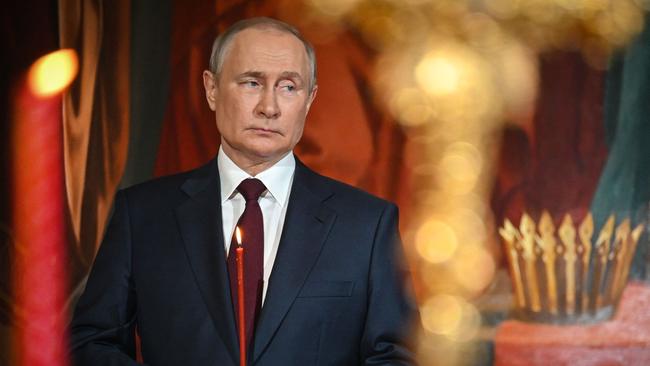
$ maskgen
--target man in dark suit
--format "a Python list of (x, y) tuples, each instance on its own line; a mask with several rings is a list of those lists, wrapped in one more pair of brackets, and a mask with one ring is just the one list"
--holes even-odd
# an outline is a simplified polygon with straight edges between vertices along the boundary
[[(269, 18), (256, 18), (238, 22), (214, 41), (209, 71), (203, 73), (207, 101), (214, 114), (222, 138), (218, 157), (199, 169), (131, 187), (116, 194), (114, 213), (88, 279), (86, 290), (78, 302), (71, 328), (73, 353), (79, 365), (134, 365), (135, 330), (141, 337), (141, 353), (145, 363), (153, 365), (238, 365), (238, 330), (245, 325), (248, 365), (413, 365), (413, 354), (406, 341), (410, 326), (418, 321), (415, 308), (405, 288), (407, 277), (402, 264), (396, 206), (351, 187), (314, 173), (291, 153), (302, 134), (305, 118), (317, 92), (315, 57), (311, 45), (291, 26)], [(244, 227), (246, 288), (245, 323), (239, 324), (233, 234), (236, 225)]]

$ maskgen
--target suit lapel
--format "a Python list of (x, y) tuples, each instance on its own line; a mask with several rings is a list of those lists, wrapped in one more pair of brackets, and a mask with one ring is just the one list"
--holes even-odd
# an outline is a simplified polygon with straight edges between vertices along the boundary
[(299, 292), (320, 253), (323, 244), (330, 230), (335, 219), (335, 214), (322, 203), (332, 194), (322, 186), (314, 173), (310, 171), (296, 159), (296, 170), (280, 242), (270, 279), (266, 298), (256, 327), (254, 343), (254, 353), (253, 362), (258, 359), (274, 335)]
[(209, 164), (196, 171), (195, 175), (186, 181), (182, 188), (190, 197), (176, 209), (176, 215), (188, 258), (201, 293), (220, 336), (235, 364), (238, 359), (237, 342), (237, 336), (231, 297), (223, 242), (220, 188), (220, 184), (216, 161), (214, 160)]

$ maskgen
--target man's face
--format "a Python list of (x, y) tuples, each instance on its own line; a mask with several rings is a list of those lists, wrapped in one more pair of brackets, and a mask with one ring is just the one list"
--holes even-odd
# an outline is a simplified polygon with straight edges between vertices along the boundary
[(204, 82), (209, 106), (215, 112), (217, 127), (221, 135), (222, 146), (227, 155), (243, 168), (268, 163), (275, 163), (294, 147), (302, 136), (306, 115), (316, 93), (309, 90), (310, 72), (307, 55), (303, 44), (292, 35), (272, 29), (258, 29), (251, 28), (242, 31), (234, 36), (225, 57), (220, 75), (216, 76), (204, 71)]

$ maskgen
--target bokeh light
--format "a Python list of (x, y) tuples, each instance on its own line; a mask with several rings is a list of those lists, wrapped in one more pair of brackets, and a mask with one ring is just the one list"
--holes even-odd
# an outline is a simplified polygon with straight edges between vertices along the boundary
[(410, 126), (418, 126), (429, 122), (434, 116), (434, 111), (425, 95), (418, 89), (414, 88), (402, 88), (394, 93), (389, 105), (390, 110), (393, 115), (405, 125)]
[(449, 336), (450, 339), (462, 342), (470, 341), (475, 337), (479, 330), (481, 325), (481, 316), (477, 308), (472, 304), (464, 300), (461, 303), (461, 318), (454, 331)]
[(422, 308), (422, 323), (425, 329), (430, 332), (444, 335), (448, 335), (454, 332), (460, 323), (462, 315), (462, 310), (461, 299), (454, 296), (444, 294), (440, 294), (433, 297), (426, 302)]
[(487, 235), (486, 226), (481, 214), (467, 207), (455, 207), (448, 212), (447, 221), (459, 236), (459, 242), (464, 243), (473, 242), (480, 243), (485, 241)]
[(457, 254), (452, 262), (452, 266), (456, 281), (472, 294), (478, 293), (486, 288), (490, 284), (495, 272), (495, 263), (493, 258), (483, 246), (477, 245), (466, 245), (458, 248)]
[(481, 172), (482, 164), (482, 159), (477, 147), (469, 143), (460, 141), (450, 144), (443, 154), (443, 156), (438, 166), (438, 179), (441, 185), (448, 193), (462, 194), (470, 192), (474, 187)]
[[(495, 162), (496, 138), (506, 122), (528, 120), (532, 115), (537, 94), (539, 54), (559, 50), (579, 51), (592, 67), (604, 68), (610, 55), (631, 40), (643, 27), (644, 11), (650, 8), (650, 0), (357, 0), (343, 1), (307, 0), (327, 20), (353, 29), (377, 55), (372, 81), (373, 95), (404, 128), (407, 138), (406, 160), (414, 186), (415, 217), (406, 232), (405, 241), (414, 270), (420, 304), (423, 326), (426, 331), (421, 340), (420, 349), (428, 353), (419, 357), (423, 364), (473, 364), (471, 360), (463, 360), (461, 343), (472, 341), (481, 326), (481, 315), (472, 302), (489, 288), (496, 272), (495, 251), (496, 230), (488, 206)], [(440, 338), (448, 341), (441, 347)]]
[(313, 7), (323, 15), (331, 17), (339, 17), (349, 12), (356, 6), (360, 3), (360, 0), (307, 0), (307, 3)]
[(423, 224), (417, 232), (415, 240), (415, 245), (418, 252), (423, 258), (432, 263), (441, 263), (449, 260), (456, 250), (458, 246), (456, 235), (449, 225), (436, 219), (431, 219)]
[(61, 49), (39, 58), (31, 67), (28, 73), (28, 84), (31, 91), (36, 95), (42, 97), (47, 97), (59, 92), (68, 86), (76, 76), (78, 69), (78, 59), (75, 51), (71, 49)]
[(415, 74), (417, 82), (422, 89), (433, 96), (440, 95), (447, 95), (457, 91), (461, 77), (459, 67), (450, 59), (435, 52), (431, 52), (425, 56), (415, 68)]
[(423, 304), (421, 314), (422, 324), (425, 330), (432, 333), (445, 336), (453, 340), (462, 341), (467, 341), (472, 339), (475, 335), (480, 327), (481, 321), (480, 315), (476, 308), (461, 297), (445, 294), (439, 294), (432, 297)]

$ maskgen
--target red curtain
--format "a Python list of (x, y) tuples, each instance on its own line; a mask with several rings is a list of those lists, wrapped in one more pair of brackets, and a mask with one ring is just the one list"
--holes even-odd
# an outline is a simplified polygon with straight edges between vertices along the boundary
[(594, 69), (587, 64), (578, 52), (556, 52), (540, 57), (540, 89), (533, 120), (531, 126), (520, 127), (513, 125), (506, 128), (503, 136), (492, 203), (498, 226), (507, 218), (517, 224), (523, 212), (527, 212), (537, 219), (543, 210), (548, 210), (558, 223), (565, 213), (572, 213), (574, 220), (581, 220), (589, 208), (607, 156), (603, 115), (604, 71)]

